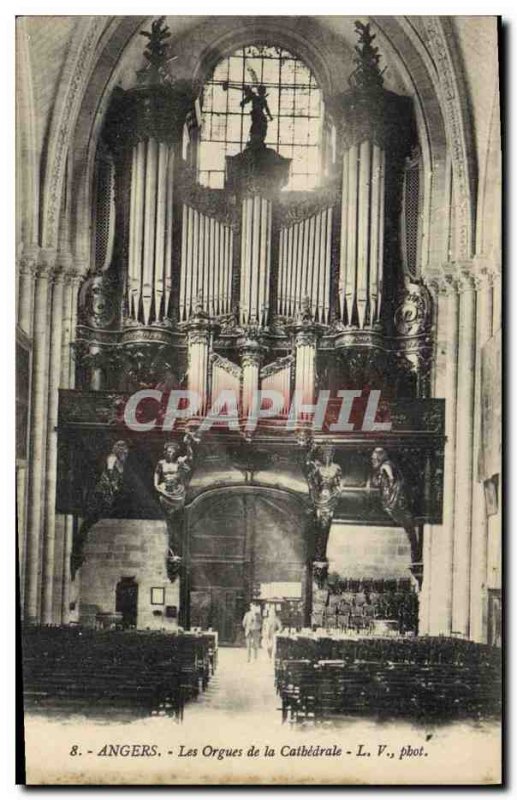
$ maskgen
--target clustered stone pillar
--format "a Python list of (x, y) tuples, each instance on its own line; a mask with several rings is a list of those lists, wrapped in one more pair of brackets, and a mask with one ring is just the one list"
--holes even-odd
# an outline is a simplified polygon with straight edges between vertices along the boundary
[(43, 520), (43, 505), (46, 459), (45, 447), (46, 437), (48, 366), (48, 305), (49, 285), (53, 268), (55, 264), (55, 254), (46, 252), (40, 255), (35, 274), (33, 317), (33, 336), (30, 422), (29, 431), (29, 457), (28, 480), (25, 586), (25, 599), (24, 610), (27, 621), (38, 622), (40, 617), (41, 562), (40, 557), (41, 535)]
[(49, 374), (48, 383), (47, 435), (46, 452), (44, 524), (43, 573), (42, 578), (42, 600), (41, 621), (45, 624), (50, 624), (53, 620), (54, 559), (55, 555), (56, 520), (55, 505), (56, 501), (58, 394), (60, 382), (60, 364), (62, 353), (63, 291), (63, 273), (58, 265), (54, 274), (50, 312)]
[(481, 349), (491, 335), (491, 278), (480, 274), (474, 261), (460, 266), (452, 265), (439, 278), (429, 281), (434, 296), (436, 325), (436, 348), (434, 366), (433, 395), (445, 399), (446, 405), (443, 524), (427, 526), (424, 536), (429, 538), (424, 547), (424, 601), (420, 616), (420, 632), (432, 635), (456, 635), (481, 641), (486, 640), (486, 572), (487, 520), (483, 486), (478, 474), (478, 460), (481, 444)]
[(476, 294), (472, 279), (467, 275), (461, 279), (459, 290), (459, 330), (457, 360), (458, 364), (457, 393), (460, 403), (456, 417), (456, 454), (454, 539), (453, 562), (452, 633), (465, 637), (469, 637), (470, 574), (472, 519), (472, 507), (471, 498), (473, 474), (473, 424), (474, 402), (474, 377), (476, 366)]
[[(476, 641), (486, 641), (487, 629), (487, 555), (488, 523), (483, 482), (479, 473), (478, 465), (474, 458), (472, 489), (472, 533), (471, 566), (470, 619), (470, 637)], [(493, 276), (488, 273), (481, 275), (477, 292), (476, 351), (479, 357), (483, 347), (492, 334), (492, 292)], [(477, 454), (482, 446), (481, 433), (481, 370), (478, 365), (475, 377), (473, 454)]]
[(66, 541), (71, 539), (71, 518), (56, 515), (58, 388), (73, 385), (71, 342), (74, 336), (79, 276), (72, 266), (71, 257), (51, 251), (40, 251), (37, 256), (31, 257), (30, 264), (23, 264), (19, 287), (18, 323), (23, 330), (31, 333), (32, 349), (31, 394), (29, 432), (29, 453), (27, 473), (26, 525), (22, 598), (24, 618), (27, 622), (48, 624), (68, 621), (66, 587), (70, 577), (66, 575)]
[[(67, 389), (75, 387), (75, 363), (71, 346), (74, 338), (77, 315), (77, 306), (80, 275), (74, 268), (71, 256), (62, 257), (63, 265), (63, 292), (62, 315), (60, 372), (59, 387)], [(73, 525), (73, 516), (69, 514), (56, 514), (55, 527), (55, 539), (53, 609), (53, 621), (67, 624), (70, 620), (70, 554), (72, 545)]]
[[(18, 263), (17, 308), (17, 328), (29, 343), (32, 335), (34, 287), (34, 280), (38, 257), (37, 249), (25, 249)], [(16, 468), (16, 496), (19, 570), (20, 585), (24, 587), (25, 579), (26, 531), (26, 524), (28, 469), (27, 461), (17, 459)], [(24, 594), (22, 591), (20, 601), (22, 612), (24, 608)]]

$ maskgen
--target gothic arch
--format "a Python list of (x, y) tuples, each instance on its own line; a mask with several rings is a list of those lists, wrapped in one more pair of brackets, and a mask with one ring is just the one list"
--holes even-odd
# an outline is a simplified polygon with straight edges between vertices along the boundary
[(40, 241), (43, 248), (47, 250), (57, 249), (59, 235), (60, 213), (67, 157), (71, 149), (75, 122), (83, 101), (84, 90), (92, 68), (98, 56), (97, 46), (106, 22), (105, 17), (80, 17), (72, 39), (51, 121), (49, 140), (46, 156), (46, 167), (43, 185), (43, 205)]
[[(461, 75), (455, 67), (442, 21), (433, 17), (422, 18), (427, 36), (426, 43), (408, 18), (373, 17), (380, 33), (379, 42), (389, 48), (389, 55), (415, 101), (418, 125), (423, 146), (426, 182), (423, 271), (437, 269), (446, 258), (443, 242), (448, 210), (446, 164), (449, 153), (454, 171), (460, 229), (457, 260), (470, 258), (473, 245), (472, 181), (468, 167), (471, 151), (468, 120), (459, 99), (466, 90)], [(61, 91), (54, 115), (48, 152), (42, 241), (48, 248), (56, 245), (58, 214), (66, 154), (70, 147), (70, 164), (73, 204), (70, 210), (70, 245), (77, 258), (87, 262), (89, 255), (90, 193), (96, 144), (109, 96), (126, 49), (146, 22), (146, 17), (116, 18), (106, 26), (104, 18), (90, 18), (81, 21), (66, 69), (69, 79)], [(215, 26), (206, 21), (183, 26), (179, 34), (173, 30), (173, 42), (176, 35), (186, 41), (192, 36), (199, 43), (195, 74), (199, 78), (216, 57), (251, 36), (256, 40), (272, 35), (280, 43), (297, 51), (324, 83), (326, 91), (335, 91), (342, 77), (328, 65), (321, 47), (305, 39), (302, 34), (303, 23), (293, 18), (284, 18), (281, 25), (267, 17), (257, 18), (255, 26), (249, 19), (227, 17)], [(207, 41), (205, 29), (212, 30), (212, 39)], [(344, 52), (351, 52), (343, 41)]]

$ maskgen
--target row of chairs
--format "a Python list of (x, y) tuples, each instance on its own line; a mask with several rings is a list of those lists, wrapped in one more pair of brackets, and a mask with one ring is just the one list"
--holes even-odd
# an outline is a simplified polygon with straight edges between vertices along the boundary
[(37, 627), (25, 628), (23, 636), (23, 673), (25, 705), (28, 710), (66, 710), (73, 712), (101, 714), (117, 710), (139, 715), (160, 714), (182, 719), (185, 705), (207, 687), (209, 680), (215, 669), (217, 657), (217, 634), (206, 633), (173, 635), (164, 633), (142, 632), (93, 631), (88, 629)]
[(381, 637), (369, 638), (365, 637), (347, 638), (331, 635), (319, 635), (301, 633), (295, 634), (280, 634), (277, 638), (276, 647), (277, 659), (301, 659), (308, 658), (314, 662), (321, 660), (343, 660), (349, 664), (358, 661), (431, 664), (484, 664), (484, 663), (500, 665), (500, 650), (489, 646), (462, 639), (441, 636), (433, 637)]
[(281, 637), (278, 638), (275, 671), (276, 687), (282, 701), (282, 720), (295, 722), (311, 720), (318, 722), (332, 717), (365, 716), (376, 718), (406, 717), (418, 720), (445, 720), (463, 718), (484, 719), (501, 713), (501, 669), (499, 653), (492, 653), (492, 658), (476, 659), (470, 662), (409, 661), (322, 659), (314, 658), (314, 649), (304, 657), (292, 658), (282, 657)]

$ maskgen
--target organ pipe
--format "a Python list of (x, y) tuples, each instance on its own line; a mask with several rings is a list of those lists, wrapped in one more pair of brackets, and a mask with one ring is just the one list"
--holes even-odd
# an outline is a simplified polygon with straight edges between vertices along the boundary
[(130, 319), (148, 324), (166, 317), (170, 297), (172, 280), (171, 271), (172, 267), (173, 179), (174, 151), (172, 147), (150, 138), (137, 143), (133, 150), (131, 164), (131, 183), (128, 264), (128, 306)]
[(341, 235), (339, 282), (342, 321), (346, 324), (365, 328), (379, 321), (382, 295), (384, 224), (385, 153), (377, 144), (365, 139), (359, 144), (353, 144), (344, 152), (343, 161)]
[(229, 225), (184, 203), (182, 230), (180, 291), (180, 321), (188, 321), (195, 311), (195, 306), (200, 306), (204, 312), (212, 316), (230, 314), (231, 306), (232, 265), (233, 253), (232, 249), (233, 231)]
[(331, 245), (332, 207), (328, 207), (305, 219), (290, 226), (281, 228), (279, 247), (278, 312), (281, 316), (294, 317), (301, 311), (308, 297), (312, 316), (320, 323), (329, 323), (330, 297)]
[(242, 204), (241, 270), (240, 295), (240, 322), (245, 325), (256, 322), (266, 326), (269, 313), (269, 292), (271, 263), (270, 259), (272, 224), (272, 208), (270, 200), (260, 196), (243, 197)]

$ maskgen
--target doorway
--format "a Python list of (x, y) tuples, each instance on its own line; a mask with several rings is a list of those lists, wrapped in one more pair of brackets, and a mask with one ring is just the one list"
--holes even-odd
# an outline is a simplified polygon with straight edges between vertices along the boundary
[(116, 611), (122, 614), (122, 624), (123, 628), (137, 628), (138, 585), (134, 577), (124, 577), (117, 583), (116, 590)]
[(187, 626), (204, 628), (211, 627), (218, 631), (220, 643), (235, 646), (243, 643), (242, 620), (250, 602), (260, 598), (262, 587), (301, 586), (307, 557), (305, 532), (306, 518), (303, 505), (289, 493), (278, 490), (236, 487), (208, 493), (200, 498), (189, 511), (187, 544), (189, 573), (188, 608)]

